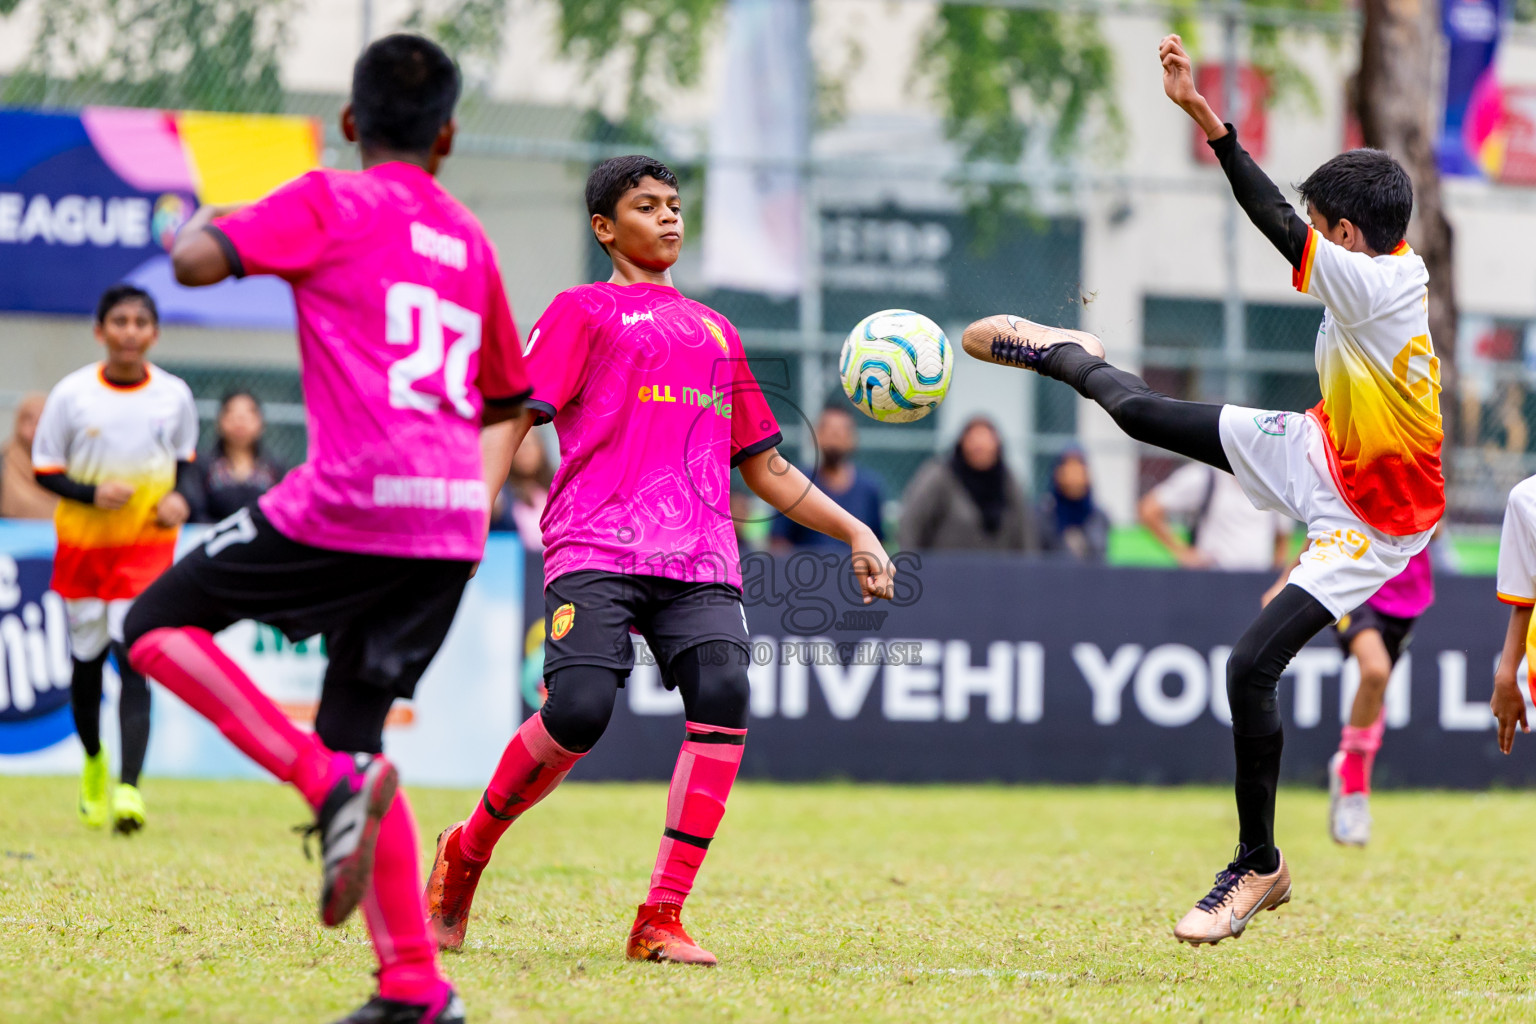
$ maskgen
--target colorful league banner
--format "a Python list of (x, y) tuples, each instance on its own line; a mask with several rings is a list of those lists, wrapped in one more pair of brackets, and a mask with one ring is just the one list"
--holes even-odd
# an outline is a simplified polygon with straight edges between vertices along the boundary
[(1438, 151), (1439, 169), (1446, 174), (1497, 177), (1501, 158), (1496, 137), (1501, 119), (1500, 89), (1495, 76), (1495, 57), (1501, 32), (1501, 0), (1444, 0), (1441, 25), (1448, 44), (1445, 105)]
[(200, 204), (250, 201), (319, 164), (320, 126), (311, 118), (88, 107), (77, 114), (0, 110), (0, 307), (2, 311), (90, 314), (102, 289), (125, 279), (152, 292), (165, 320), (218, 325), (283, 328), (293, 325), (292, 297), (287, 285), (271, 277), (231, 281), (206, 289), (185, 289), (174, 282), (167, 253), (175, 233)]

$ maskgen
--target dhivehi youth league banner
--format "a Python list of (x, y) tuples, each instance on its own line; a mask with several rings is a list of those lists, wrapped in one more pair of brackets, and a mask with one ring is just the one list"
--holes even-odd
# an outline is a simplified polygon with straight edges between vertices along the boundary
[(152, 292), (166, 321), (281, 328), (293, 326), (292, 294), (284, 282), (261, 276), (196, 290), (174, 283), (168, 252), (176, 232), (201, 203), (248, 202), (319, 164), (320, 130), (314, 118), (110, 108), (88, 108), (76, 114), (0, 109), (0, 310), (88, 314), (105, 288), (124, 279)]

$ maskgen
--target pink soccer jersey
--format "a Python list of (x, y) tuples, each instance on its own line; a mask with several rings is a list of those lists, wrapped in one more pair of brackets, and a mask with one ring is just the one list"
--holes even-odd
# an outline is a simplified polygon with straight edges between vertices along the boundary
[(304, 174), (258, 202), (214, 222), (213, 232), (224, 247), (236, 275), (273, 274), (293, 285), (308, 428), (308, 459), (259, 500), (262, 509), (279, 532), (298, 542), (333, 550), (406, 557), (475, 560), (482, 554), (488, 512), (479, 448), (482, 403), (514, 404), (529, 391), (516, 327), (506, 299), (495, 255), (477, 220), (420, 167), (394, 161), (359, 172), (320, 170)]
[(780, 443), (779, 427), (746, 362), (739, 336), (724, 316), (664, 285), (599, 283), (571, 288), (556, 297), (530, 334), (525, 358), (535, 389), (529, 404), (539, 416), (554, 419), (562, 455), (542, 521), (546, 582), (577, 570), (598, 570), (740, 586), (740, 568), (729, 504), (731, 467)]
[(1382, 586), (1379, 591), (1368, 600), (1367, 604), (1383, 614), (1401, 618), (1414, 618), (1424, 613), (1434, 602), (1434, 590), (1432, 557), (1427, 547), (1411, 558), (1401, 573)]

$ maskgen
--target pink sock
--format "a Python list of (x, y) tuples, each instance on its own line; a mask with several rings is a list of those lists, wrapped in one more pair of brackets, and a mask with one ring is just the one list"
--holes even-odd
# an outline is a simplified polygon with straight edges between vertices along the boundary
[(666, 824), (646, 903), (684, 903), (725, 811), (725, 805), (743, 755), (746, 730), (689, 723), (669, 789)]
[(416, 824), (404, 793), (400, 791), (379, 825), (372, 881), (362, 906), (379, 964), (379, 993), (386, 998), (416, 1003), (430, 1000), (444, 982), (437, 961), (435, 944), (429, 939), (423, 907)]
[(1342, 731), (1340, 749), (1345, 755), (1341, 768), (1341, 777), (1343, 793), (1370, 793), (1370, 780), (1374, 759), (1381, 746), (1385, 727), (1385, 716), (1384, 711), (1371, 726), (1362, 728), (1346, 724)]
[(344, 754), (333, 754), (312, 735), (296, 728), (217, 645), (206, 630), (189, 627), (152, 629), (135, 643), (128, 658), (135, 669), (160, 683), (211, 722), (243, 752), (282, 781), (293, 783), (313, 807), (318, 807), (338, 773), (352, 770), (351, 760)]
[(555, 742), (546, 729), (541, 714), (536, 713), (523, 723), (505, 749), (481, 802), (474, 809), (460, 835), (460, 850), (466, 859), (477, 862), (488, 861), (497, 842), (513, 822), (557, 786), (583, 754), (568, 751)]

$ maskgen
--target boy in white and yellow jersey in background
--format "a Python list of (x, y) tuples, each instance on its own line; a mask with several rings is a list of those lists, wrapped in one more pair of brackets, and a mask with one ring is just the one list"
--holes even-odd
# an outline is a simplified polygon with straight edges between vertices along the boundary
[[(74, 666), (71, 699), (77, 731), (87, 754), (80, 787), (79, 813), (88, 826), (103, 827), (110, 819), (116, 831), (129, 834), (143, 826), (145, 809), (137, 785), (149, 739), (150, 697), (145, 679), (131, 668), (122, 645), (124, 619), (133, 600), (173, 562), (179, 526), (188, 518), (189, 505), (177, 485), (186, 483), (198, 436), (198, 419), (192, 394), (185, 382), (148, 362), (146, 356), (159, 337), (158, 311), (150, 294), (130, 285), (117, 285), (103, 293), (96, 312), (95, 337), (105, 347), (106, 358), (67, 375), (49, 394), (35, 434), (33, 458), (38, 483), (62, 498), (55, 514), (57, 538), (52, 587), (67, 603)], [(103, 664), (111, 647), (122, 683), (119, 710), (122, 751), (120, 783), (109, 795), (109, 769), (99, 730)]]

